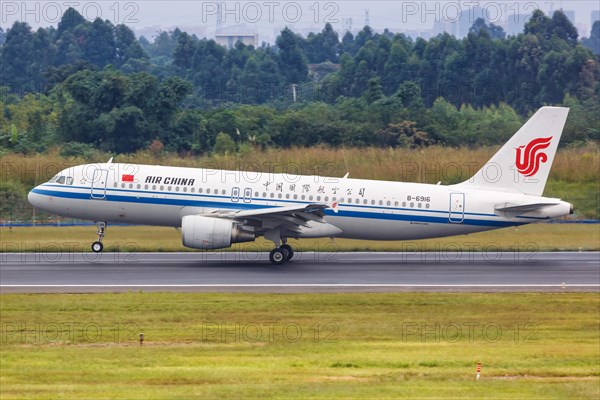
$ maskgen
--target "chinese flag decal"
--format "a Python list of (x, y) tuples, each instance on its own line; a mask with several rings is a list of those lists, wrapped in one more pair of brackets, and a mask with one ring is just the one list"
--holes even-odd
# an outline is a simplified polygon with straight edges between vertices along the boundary
[(127, 174), (123, 174), (122, 177), (122, 181), (125, 182), (134, 182), (134, 175)]

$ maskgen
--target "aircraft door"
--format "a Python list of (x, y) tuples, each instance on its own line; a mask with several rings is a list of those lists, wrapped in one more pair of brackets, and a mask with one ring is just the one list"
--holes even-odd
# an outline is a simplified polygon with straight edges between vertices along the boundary
[(91, 199), (105, 199), (106, 195), (106, 188), (108, 177), (109, 170), (96, 169), (94, 172), (92, 181), (91, 186)]
[(244, 191), (244, 196), (243, 201), (246, 203), (251, 203), (252, 199), (252, 188), (245, 188)]
[(449, 216), (449, 223), (462, 223), (464, 219), (465, 197), (464, 193), (450, 193)]

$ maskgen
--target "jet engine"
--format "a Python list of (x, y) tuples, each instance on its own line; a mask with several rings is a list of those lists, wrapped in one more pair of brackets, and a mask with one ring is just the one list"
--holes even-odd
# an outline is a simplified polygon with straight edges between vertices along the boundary
[(232, 221), (225, 219), (199, 216), (197, 215), (189, 215), (182, 218), (182, 242), (184, 246), (199, 249), (217, 249), (230, 247), (232, 243), (255, 241), (255, 233), (241, 229), (239, 226)]

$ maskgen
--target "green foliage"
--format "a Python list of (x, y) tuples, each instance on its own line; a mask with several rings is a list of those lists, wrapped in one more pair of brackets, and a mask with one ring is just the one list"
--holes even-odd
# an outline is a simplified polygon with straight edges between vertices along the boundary
[(4, 220), (13, 221), (22, 217), (25, 210), (29, 210), (29, 205), (27, 201), (27, 191), (23, 183), (21, 182), (9, 180), (8, 181), (2, 180), (0, 183), (0, 220)]
[[(305, 38), (285, 28), (272, 46), (264, 45), (257, 48), (238, 43), (231, 50), (177, 29), (158, 33), (153, 42), (143, 37), (137, 40), (129, 27), (100, 20), (88, 21), (73, 9), (68, 9), (56, 28), (41, 28), (34, 32), (26, 23), (16, 22), (8, 31), (0, 31), (0, 66), (1, 70), (0, 151), (35, 152), (73, 141), (106, 151), (128, 154), (147, 147), (153, 139), (161, 142), (166, 152), (201, 154), (213, 151), (219, 132), (226, 133), (238, 149), (321, 145), (336, 146), (425, 146), (432, 142), (455, 146), (498, 144), (511, 135), (534, 109), (546, 104), (570, 106), (571, 111), (562, 144), (600, 140), (600, 68), (597, 58), (578, 42), (578, 32), (560, 10), (549, 16), (538, 10), (533, 13), (522, 34), (506, 38), (501, 28), (477, 19), (466, 38), (458, 39), (446, 33), (427, 40), (410, 38), (402, 34), (377, 33), (367, 26), (355, 35), (348, 32), (340, 39), (330, 24)], [(600, 23), (595, 23), (592, 37), (581, 42), (589, 47), (600, 37)], [(88, 154), (86, 149), (62, 147), (65, 154)], [(292, 103), (291, 85), (296, 83), (297, 101)]]
[(218, 154), (230, 154), (236, 152), (236, 144), (234, 140), (227, 134), (223, 132), (219, 132), (216, 137), (214, 146), (213, 151)]
[(590, 37), (582, 39), (582, 45), (586, 48), (592, 51), (592, 53), (596, 55), (600, 55), (600, 20), (596, 20), (593, 24)]
[(172, 127), (172, 117), (183, 99), (191, 89), (188, 83), (179, 78), (169, 78), (160, 84), (145, 72), (127, 76), (110, 68), (100, 72), (82, 71), (70, 76), (60, 88), (74, 100), (64, 103), (59, 124), (61, 134), (64, 140), (91, 143), (102, 149), (123, 153), (132, 152), (147, 145), (153, 137), (170, 131)]
[(11, 28), (7, 30), (4, 42), (0, 51), (0, 68), (3, 72), (1, 85), (9, 86), (14, 92), (43, 92), (46, 86), (57, 82), (57, 77), (66, 75), (62, 74), (56, 75), (63, 67), (74, 73), (73, 67), (82, 63), (99, 68), (111, 65), (133, 71), (148, 68), (144, 62), (148, 57), (143, 51), (132, 30), (124, 25), (114, 25), (97, 17), (92, 23), (88, 21), (73, 8), (68, 8), (56, 28), (40, 28), (34, 33), (26, 22), (15, 22)]
[(74, 142), (68, 142), (61, 147), (60, 151), (60, 155), (65, 158), (74, 157), (83, 157), (88, 159), (92, 157), (96, 151), (94, 147), (88, 143)]

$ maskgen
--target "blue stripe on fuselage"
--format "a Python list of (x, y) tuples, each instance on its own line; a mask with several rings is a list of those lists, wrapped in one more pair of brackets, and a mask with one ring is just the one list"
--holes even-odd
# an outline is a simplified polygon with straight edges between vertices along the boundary
[[(246, 203), (241, 202), (235, 203), (229, 203), (217, 201), (180, 199), (172, 198), (142, 197), (112, 194), (107, 193), (104, 199), (91, 199), (89, 193), (49, 190), (34, 188), (32, 192), (38, 194), (63, 198), (93, 201), (103, 201), (181, 206), (232, 209), (241, 210), (246, 210), (271, 208), (274, 206)], [(339, 210), (337, 214), (332, 210), (327, 209), (323, 211), (328, 215), (333, 216), (389, 220), (450, 224), (446, 211), (422, 210), (410, 210), (414, 212), (437, 212), (446, 214), (447, 215), (443, 217), (403, 214), (382, 213), (370, 211), (361, 211)], [(525, 222), (520, 222), (498, 221), (469, 218), (465, 218), (462, 222), (463, 225), (483, 226), (506, 227), (525, 224)], [(287, 202), (306, 204), (310, 204), (313, 202), (295, 201), (288, 200)], [(182, 196), (191, 196), (194, 194), (187, 194), (181, 193)], [(273, 199), (270, 201), (284, 201), (280, 199)], [(356, 205), (348, 205), (348, 207), (356, 207)], [(229, 198), (224, 195), (223, 198)]]

